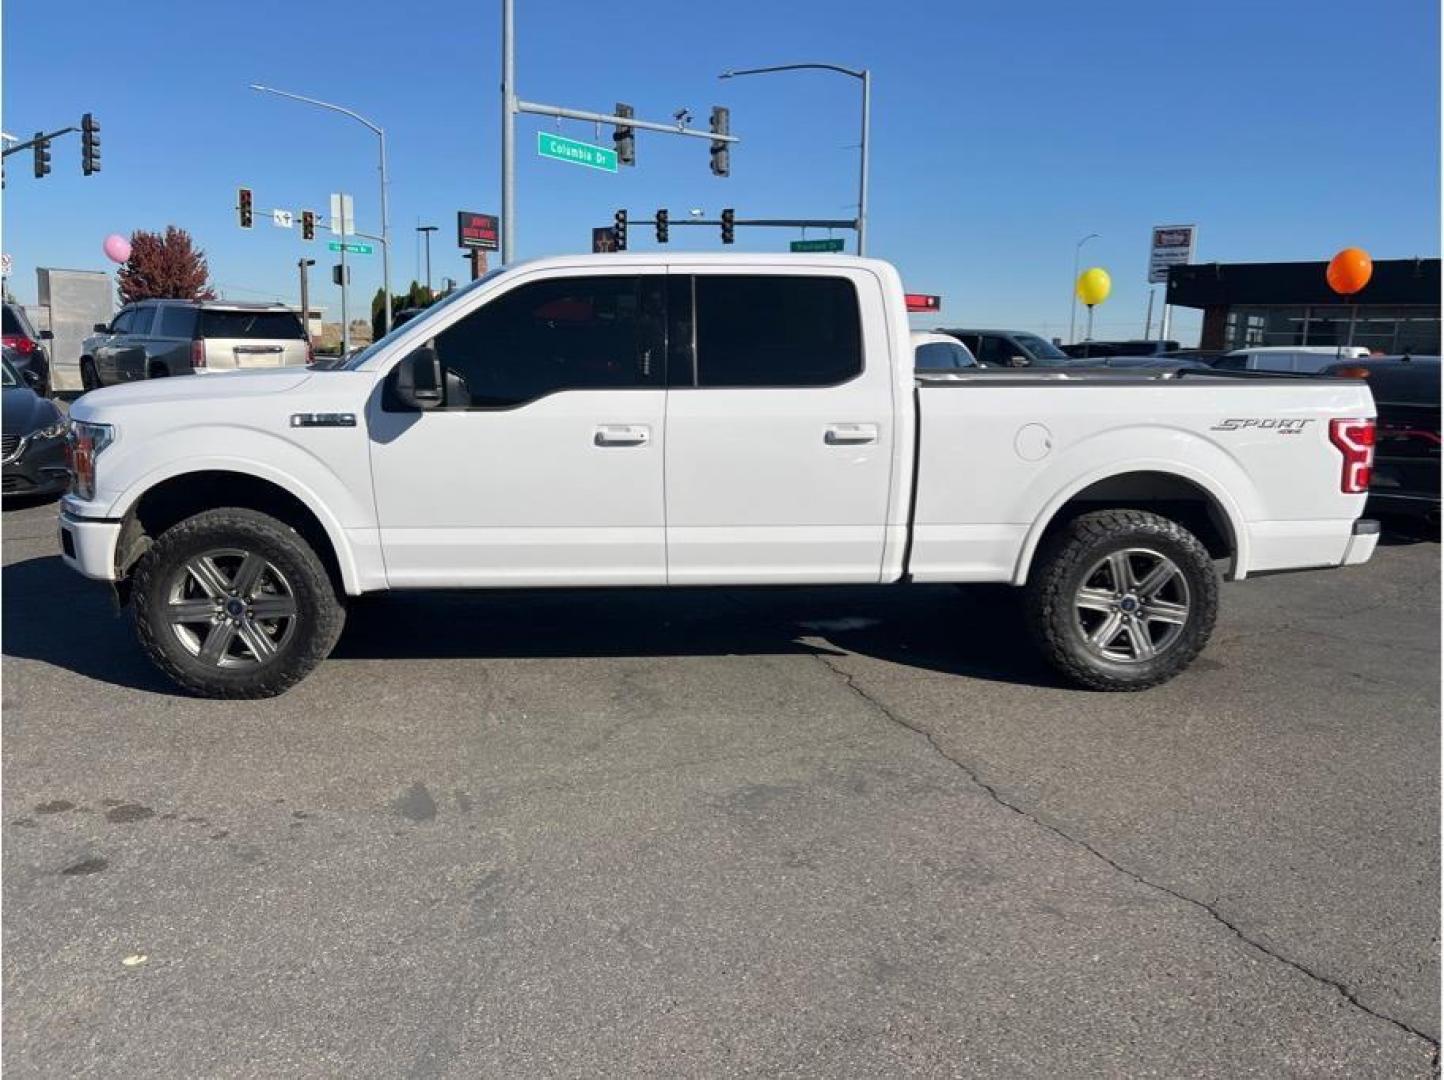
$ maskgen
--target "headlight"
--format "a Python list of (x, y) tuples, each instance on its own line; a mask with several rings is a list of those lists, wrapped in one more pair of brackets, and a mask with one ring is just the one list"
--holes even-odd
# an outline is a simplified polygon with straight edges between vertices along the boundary
[(96, 459), (114, 440), (114, 428), (110, 425), (71, 420), (69, 424), (67, 447), (68, 462), (71, 473), (71, 490), (76, 497), (88, 501), (94, 497), (96, 486)]
[(68, 423), (62, 418), (51, 425), (38, 430), (31, 435), (31, 440), (50, 440), (66, 436), (68, 431)]

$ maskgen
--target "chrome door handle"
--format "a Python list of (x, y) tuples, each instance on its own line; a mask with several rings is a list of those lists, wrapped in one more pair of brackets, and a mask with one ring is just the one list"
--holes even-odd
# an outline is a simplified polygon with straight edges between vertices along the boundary
[(596, 429), (594, 435), (594, 444), (598, 446), (639, 446), (646, 445), (650, 438), (649, 428), (643, 425), (603, 425)]
[(843, 423), (830, 425), (826, 428), (824, 438), (826, 445), (855, 445), (875, 443), (880, 435), (877, 424)]

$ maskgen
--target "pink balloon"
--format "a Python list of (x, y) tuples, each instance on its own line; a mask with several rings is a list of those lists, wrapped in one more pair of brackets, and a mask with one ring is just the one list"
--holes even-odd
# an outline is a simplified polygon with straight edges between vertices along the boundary
[(116, 263), (125, 263), (131, 256), (131, 244), (127, 238), (119, 234), (110, 234), (103, 243), (103, 249), (106, 256)]

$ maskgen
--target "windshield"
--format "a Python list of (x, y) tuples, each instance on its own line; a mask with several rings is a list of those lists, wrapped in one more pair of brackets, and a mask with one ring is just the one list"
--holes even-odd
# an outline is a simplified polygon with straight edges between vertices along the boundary
[(280, 339), (302, 340), (305, 336), (298, 314), (288, 311), (258, 311), (205, 308), (201, 310), (199, 336), (203, 338), (242, 339)]
[(402, 333), (410, 331), (416, 319), (428, 317), (468, 295), (478, 287), (489, 281), (502, 272), (501, 267), (492, 270), (433, 304), (422, 313), (402, 324), (394, 325), (391, 331), (353, 356), (339, 367), (343, 370), (354, 370), (380, 351)]
[(5, 358), (0, 363), (3, 367), (3, 387), (9, 387), (18, 386), (20, 382), (19, 378), (9, 359)]
[(1066, 361), (1070, 358), (1053, 344), (1035, 335), (1027, 334), (1015, 334), (1015, 341), (1024, 346), (1035, 359), (1058, 360)]

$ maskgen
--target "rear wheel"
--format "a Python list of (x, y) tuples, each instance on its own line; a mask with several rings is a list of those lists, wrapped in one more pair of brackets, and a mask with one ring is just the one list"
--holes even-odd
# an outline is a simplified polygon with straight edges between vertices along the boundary
[(80, 363), (80, 373), (83, 390), (88, 391), (99, 388), (100, 384), (94, 362), (90, 357), (83, 357)]
[(162, 534), (138, 566), (134, 584), (136, 624), (141, 644), (153, 661), (180, 686), (203, 697), (258, 698), (280, 694), (302, 679), (332, 650), (344, 623), (344, 607), (318, 555), (301, 536), (280, 521), (253, 510), (223, 507), (187, 518)]
[(169, 370), (164, 364), (152, 364), (148, 371), (148, 378), (154, 379), (169, 376)]
[(1152, 513), (1130, 510), (1108, 510), (1081, 515), (1051, 540), (1040, 553), (1026, 589), (1029, 627), (1049, 662), (1072, 681), (1099, 690), (1140, 690), (1166, 682), (1185, 669), (1208, 642), (1217, 616), (1218, 580), (1209, 552), (1194, 535), (1175, 522)]

